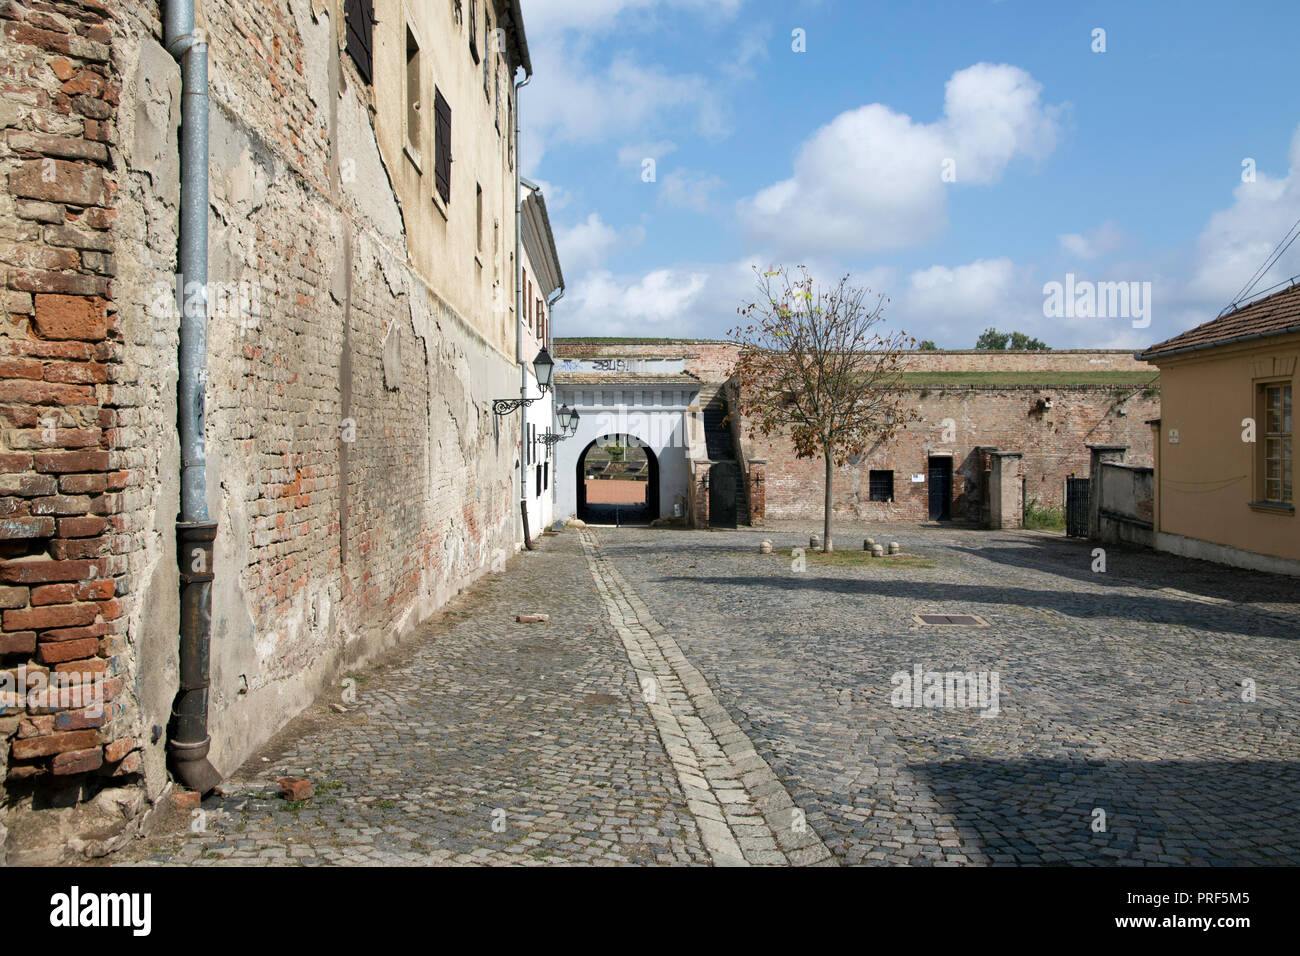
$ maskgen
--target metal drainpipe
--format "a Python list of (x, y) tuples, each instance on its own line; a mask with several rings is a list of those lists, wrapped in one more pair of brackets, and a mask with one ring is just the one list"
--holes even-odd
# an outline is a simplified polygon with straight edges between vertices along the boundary
[[(520, 168), (522, 159), (519, 148), (521, 103), (519, 91), (531, 81), (531, 74), (526, 74), (524, 79), (515, 83), (514, 135), (515, 171), (515, 213), (516, 331), (516, 359), (521, 371), (520, 399), (527, 398), (527, 368), (522, 353), (522, 317), (523, 313), (521, 219), (522, 205)], [(527, 476), (523, 465), (526, 436), (526, 406), (520, 405), (519, 481), (520, 487), (520, 507), (525, 549), (533, 550), (527, 519)]]
[(194, 27), (194, 0), (164, 0), (164, 41), (167, 51), (180, 63), (182, 80), (182, 118), (180, 132), (180, 214), (176, 304), (180, 313), (177, 411), (181, 458), (180, 512), (176, 525), (180, 585), (179, 690), (173, 706), (167, 747), (173, 772), (188, 788), (202, 793), (212, 789), (222, 778), (207, 759), (211, 741), (207, 730), (213, 545), (218, 524), (209, 520), (206, 497), (204, 414), (205, 410), (206, 360), (208, 203), (208, 81), (207, 44)]

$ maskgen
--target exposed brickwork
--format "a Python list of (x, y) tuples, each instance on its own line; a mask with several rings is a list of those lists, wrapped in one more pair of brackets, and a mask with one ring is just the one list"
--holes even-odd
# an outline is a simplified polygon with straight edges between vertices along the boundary
[[(1159, 416), (1159, 397), (1140, 386), (1087, 385), (1066, 387), (936, 385), (912, 389), (912, 405), (922, 415), (888, 446), (871, 450), (858, 462), (835, 470), (833, 503), (836, 513), (872, 520), (925, 520), (929, 514), (929, 456), (952, 455), (952, 518), (980, 521), (980, 491), (987, 464), (978, 450), (982, 447), (1023, 453), (1024, 498), (1040, 507), (1061, 507), (1066, 476), (1089, 473), (1088, 444), (1115, 443), (1129, 445), (1128, 462), (1151, 464), (1151, 434), (1144, 421)], [(1150, 370), (1125, 350), (1076, 350), (1041, 352), (968, 351), (909, 352), (905, 369), (910, 372), (1144, 372)], [(760, 495), (765, 518), (813, 518), (821, 516), (824, 466), (820, 458), (797, 460), (788, 441), (756, 439), (743, 427), (742, 448), (746, 458), (766, 459), (761, 483), (750, 480), (751, 503)], [(559, 357), (685, 357), (687, 371), (707, 382), (724, 382), (734, 366), (736, 350), (730, 343), (697, 341), (636, 344), (604, 344), (575, 339), (558, 339), (556, 349)], [(869, 471), (893, 471), (894, 501), (870, 502)], [(697, 493), (696, 513), (707, 515), (707, 503)], [(927, 476), (922, 482), (912, 483), (913, 474)]]
[[(430, 277), (413, 271), (402, 211), (372, 127), (372, 91), (335, 47), (342, 37), (342, 2), (293, 0), (271, 5), (212, 0), (201, 6), (200, 24), (209, 39), (211, 111), (207, 439), (209, 508), (216, 523), (209, 724), (215, 764), (229, 772), (345, 669), (382, 651), (515, 546), (517, 416), (494, 418), (489, 399), (517, 393), (519, 374), (501, 316), (458, 313)], [(66, 783), (82, 801), (106, 784), (139, 785), (152, 800), (166, 787), (165, 729), (176, 690), (178, 453), (176, 446), (176, 308), (179, 68), (162, 47), (158, 3), (144, 0), (0, 0), (0, 453), (0, 668), (11, 681), (103, 682), (104, 714), (51, 690), (0, 700), (0, 766), (14, 858), (14, 807)], [(472, 110), (456, 113), (460, 167), (505, 182), (514, 170), (471, 168)], [(458, 43), (478, 108), (483, 115), (481, 84), (465, 43)], [(472, 217), (472, 205), (460, 200), (451, 214)]]
[[(1056, 350), (1044, 352), (965, 350), (950, 351), (916, 351), (907, 355), (907, 370), (915, 372), (936, 371), (948, 372), (979, 371), (1027, 372), (1031, 371), (1150, 372), (1149, 366), (1136, 360), (1130, 350)], [(587, 358), (610, 357), (640, 358), (663, 357), (686, 359), (686, 371), (706, 382), (722, 382), (730, 376), (736, 357), (736, 346), (721, 341), (689, 340), (665, 343), (627, 344), (606, 344), (584, 339), (556, 338), (555, 349), (558, 358)]]
[[(112, 462), (122, 429), (113, 379), (122, 362), (122, 339), (111, 291), (117, 267), (105, 229), (114, 222), (119, 191), (117, 170), (109, 149), (121, 86), (110, 65), (111, 18), (104, 4), (85, 2), (0, 3), (0, 102), (5, 108), (0, 149), (0, 264), (3, 268), (4, 320), (0, 325), (0, 533), (0, 662), (15, 688), (37, 692), (4, 700), (0, 714), (22, 719), (0, 725), (1, 768), (9, 782), (116, 770), (125, 755), (130, 723), (119, 703), (84, 708), (82, 695), (58, 692), (108, 679), (106, 700), (120, 690), (120, 643), (126, 623), (117, 595), (127, 588), (124, 562), (114, 547), (113, 524), (123, 512), (123, 492), (134, 477)], [(39, 690), (53, 679), (55, 691)]]
[[(979, 493), (985, 465), (978, 450), (983, 446), (1024, 453), (1020, 468), (1025, 479), (1025, 500), (1041, 507), (1062, 507), (1065, 477), (1089, 473), (1089, 444), (1114, 442), (1130, 446), (1128, 459), (1137, 465), (1151, 463), (1151, 434), (1145, 420), (1159, 416), (1159, 398), (1132, 387), (1090, 386), (1055, 388), (965, 386), (915, 390), (913, 406), (922, 418), (908, 426), (887, 446), (871, 450), (860, 462), (835, 469), (833, 501), (835, 512), (871, 520), (925, 520), (928, 516), (929, 456), (952, 455), (952, 518), (979, 521)], [(748, 438), (749, 454), (766, 459), (766, 513), (771, 518), (815, 517), (821, 514), (824, 467), (820, 458), (796, 460), (788, 442)], [(894, 502), (888, 503), (869, 501), (869, 471), (893, 471)], [(913, 474), (927, 476), (925, 481), (913, 483)], [(1039, 401), (1051, 401), (1051, 408), (1040, 408)]]

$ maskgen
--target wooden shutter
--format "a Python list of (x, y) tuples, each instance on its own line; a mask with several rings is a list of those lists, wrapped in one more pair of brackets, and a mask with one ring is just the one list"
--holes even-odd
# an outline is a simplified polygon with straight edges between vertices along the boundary
[(450, 202), (450, 179), (452, 159), (451, 148), (451, 113), (450, 106), (439, 90), (435, 89), (434, 111), (435, 115), (435, 183), (437, 191), (445, 203)]
[(476, 0), (470, 0), (469, 5), (469, 47), (475, 63), (479, 63), (479, 53), (477, 47), (477, 17)]
[(373, 43), (373, 0), (345, 0), (346, 36), (346, 49), (354, 61), (363, 79), (368, 83), (372, 83)]

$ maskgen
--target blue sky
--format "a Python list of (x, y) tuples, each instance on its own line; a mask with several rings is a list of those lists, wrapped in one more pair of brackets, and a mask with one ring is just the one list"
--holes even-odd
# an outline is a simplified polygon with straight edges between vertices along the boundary
[[(888, 296), (890, 324), (945, 347), (968, 348), (987, 326), (1028, 331), (1056, 347), (1139, 347), (1217, 315), (1300, 214), (1300, 96), (1297, 92), (1300, 4), (1295, 1), (1070, 3), (1035, 0), (876, 3), (721, 0), (522, 0), (535, 75), (521, 97), (523, 172), (544, 184), (568, 289), (555, 314), (556, 334), (724, 337), (738, 307), (753, 297), (752, 265), (806, 264), (819, 278), (850, 271), (856, 281)], [(1045, 318), (1044, 283), (1079, 280), (1151, 283), (1150, 326), (1136, 329), (1128, 316)], [(1259, 286), (1300, 274), (1300, 241)], [(1105, 30), (1105, 52), (1093, 52), (1096, 28)], [(1254, 182), (1242, 181), (1246, 159), (1254, 160)], [(654, 181), (642, 180), (645, 160), (654, 159)], [(795, 30), (803, 31), (806, 51), (795, 52)]]

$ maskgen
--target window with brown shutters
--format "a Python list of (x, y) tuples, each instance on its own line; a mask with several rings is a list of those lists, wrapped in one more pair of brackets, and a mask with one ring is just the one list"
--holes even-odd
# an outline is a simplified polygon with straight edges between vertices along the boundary
[(439, 89), (435, 89), (434, 105), (435, 119), (435, 187), (445, 203), (450, 203), (450, 177), (452, 160), (451, 147), (451, 108)]
[(479, 62), (479, 54), (477, 44), (477, 4), (476, 0), (469, 0), (469, 47), (475, 63)]
[(373, 47), (373, 26), (375, 22), (373, 11), (373, 0), (345, 0), (346, 40), (346, 49), (366, 83), (372, 83)]

